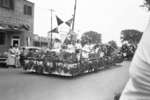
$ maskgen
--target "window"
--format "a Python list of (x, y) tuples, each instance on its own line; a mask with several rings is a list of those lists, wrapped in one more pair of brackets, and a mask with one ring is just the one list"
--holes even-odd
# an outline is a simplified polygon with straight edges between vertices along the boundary
[(4, 32), (0, 32), (0, 45), (4, 45), (5, 41), (5, 33)]
[(26, 15), (30, 15), (31, 17), (32, 13), (32, 7), (27, 5), (24, 5), (24, 14)]
[(33, 44), (34, 46), (39, 47), (40, 46), (40, 42), (34, 41)]
[(8, 9), (14, 9), (14, 0), (0, 0), (0, 6)]

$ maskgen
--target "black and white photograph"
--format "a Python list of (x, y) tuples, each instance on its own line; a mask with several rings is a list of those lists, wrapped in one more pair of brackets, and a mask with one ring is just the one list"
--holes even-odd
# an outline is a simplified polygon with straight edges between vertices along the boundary
[(150, 41), (149, 43), (150, 35), (150, 0), (0, 0), (0, 100), (150, 100)]

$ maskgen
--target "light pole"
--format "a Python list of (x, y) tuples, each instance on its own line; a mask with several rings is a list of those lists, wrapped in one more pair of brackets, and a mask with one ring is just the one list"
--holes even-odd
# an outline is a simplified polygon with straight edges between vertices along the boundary
[(52, 27), (53, 24), (52, 19), (53, 21), (52, 16), (52, 14), (53, 10), (51, 8), (51, 50), (52, 48), (53, 42), (52, 44), (53, 40), (52, 38), (53, 36), (52, 31), (53, 25)]

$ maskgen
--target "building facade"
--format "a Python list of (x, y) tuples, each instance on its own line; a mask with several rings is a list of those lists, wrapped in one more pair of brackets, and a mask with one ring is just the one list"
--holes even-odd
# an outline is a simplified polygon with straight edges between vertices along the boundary
[(3, 52), (7, 50), (10, 46), (14, 46), (14, 44), (18, 44), (18, 46), (27, 46), (32, 45), (33, 30), (34, 18), (34, 3), (30, 2), (26, 0), (0, 0), (0, 52)]
[(50, 40), (49, 41), (47, 37), (43, 37), (36, 34), (34, 34), (33, 39), (33, 46), (37, 47), (48, 48), (48, 43)]

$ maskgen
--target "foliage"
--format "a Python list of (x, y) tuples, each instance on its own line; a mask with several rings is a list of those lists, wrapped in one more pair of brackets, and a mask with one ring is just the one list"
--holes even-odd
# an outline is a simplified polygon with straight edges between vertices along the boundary
[(127, 29), (122, 31), (121, 32), (121, 39), (122, 43), (127, 43), (134, 46), (135, 47), (137, 47), (137, 45), (139, 42), (142, 36), (143, 32), (138, 31), (138, 30), (131, 29)]
[(84, 33), (83, 34), (81, 38), (81, 43), (84, 47), (84, 45), (89, 43), (90, 44), (94, 44), (101, 43), (101, 34), (98, 33), (93, 31), (89, 31)]
[(150, 10), (150, 0), (144, 0), (144, 5), (143, 3), (142, 7), (146, 7), (148, 10), (149, 12)]
[(106, 43), (106, 48), (105, 55), (107, 56), (111, 56), (114, 51), (114, 48), (111, 46), (107, 44)]
[(113, 48), (116, 49), (118, 48), (116, 41), (112, 40), (107, 43)]
[(132, 45), (127, 44), (123, 44), (121, 48), (121, 51), (123, 54), (124, 59), (131, 60), (133, 58), (136, 48)]
[(109, 68), (109, 66), (111, 66), (117, 63), (121, 63), (123, 60), (122, 61), (122, 57), (120, 54), (116, 53), (112, 55), (112, 52), (110, 48), (112, 46), (110, 46), (106, 44), (101, 44), (103, 45), (100, 45), (96, 48), (99, 48), (101, 52), (98, 52), (94, 54), (99, 55), (97, 54), (103, 52), (105, 53), (103, 57), (99, 56), (99, 57), (96, 56), (92, 57), (87, 58), (89, 59), (83, 58), (81, 57), (79, 62), (77, 59), (77, 55), (73, 53), (70, 53), (66, 51), (62, 51), (60, 54), (53, 52), (55, 51), (49, 52), (47, 52), (43, 54), (43, 52), (41, 53), (37, 53), (35, 55), (33, 51), (32, 57), (26, 57), (25, 62), (25, 66), (23, 66), (24, 70), (31, 71), (44, 74), (54, 74), (55, 72), (59, 74), (57, 75), (63, 75), (61, 74), (62, 72), (66, 74), (66, 75), (68, 74), (72, 76), (80, 75), (86, 73), (100, 71), (100, 70)]
[[(116, 49), (111, 46), (112, 45), (106, 44), (98, 44), (94, 46), (93, 49), (94, 50), (98, 49), (98, 53), (101, 52), (105, 53), (104, 54), (104, 56), (108, 56), (106, 57), (111, 56), (112, 56), (112, 55), (115, 50)], [(96, 54), (96, 56), (99, 56), (99, 54)]]

